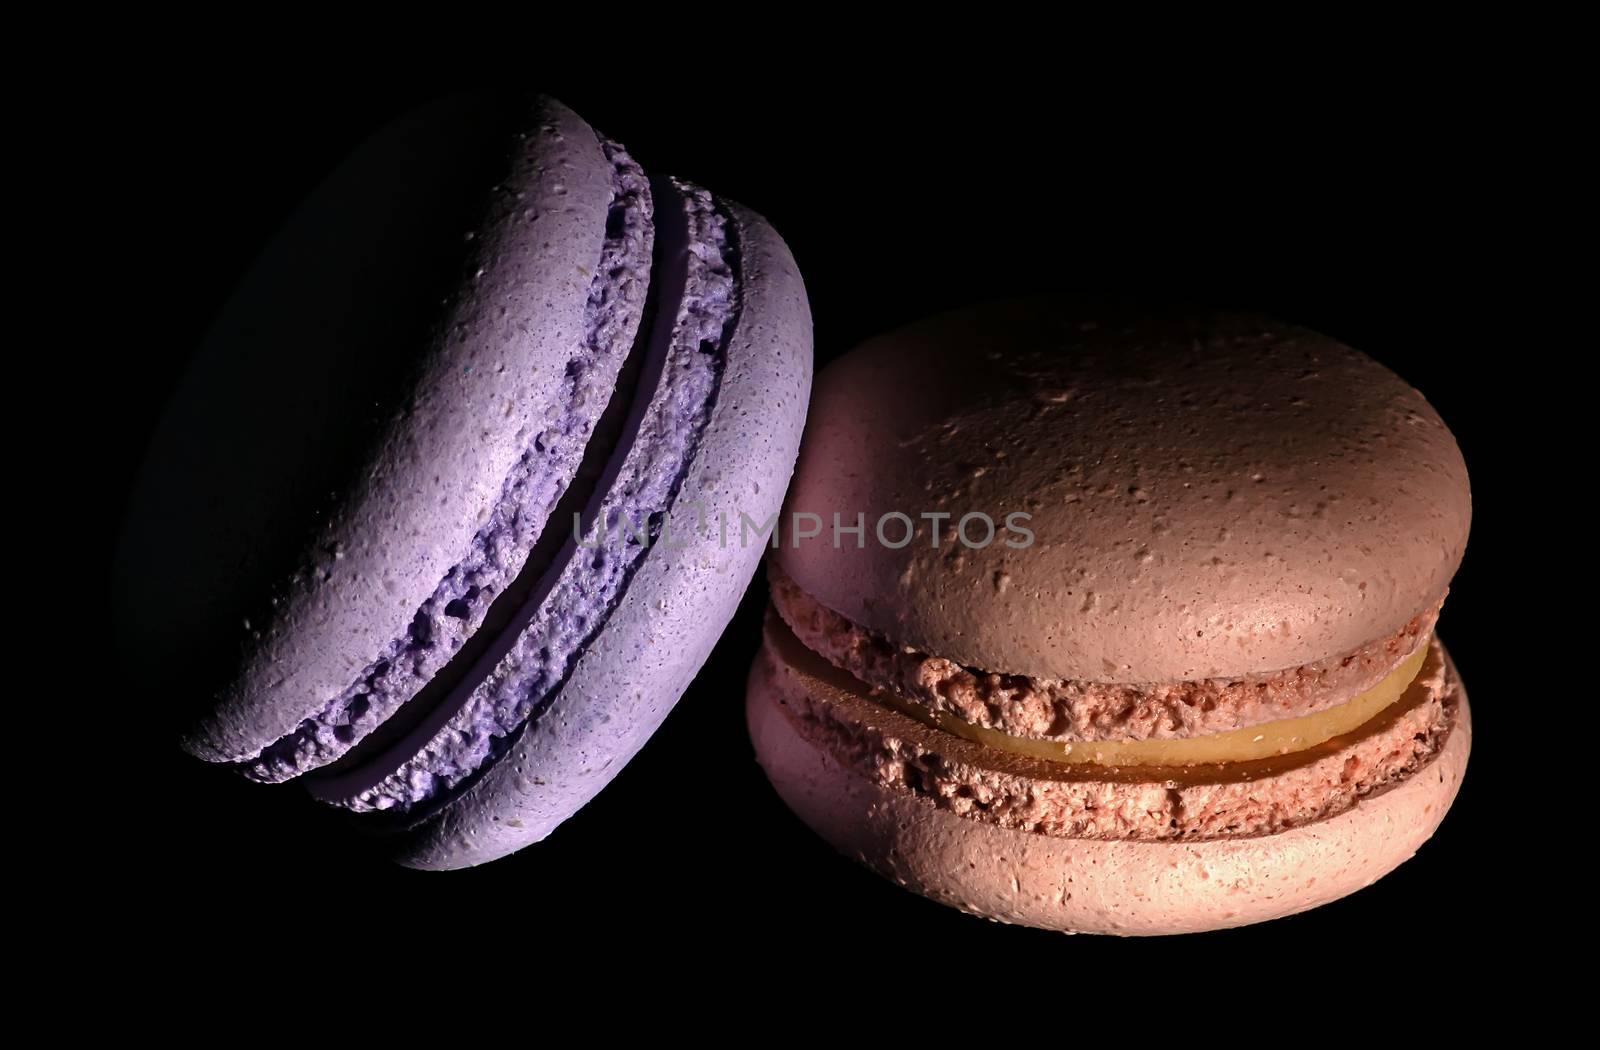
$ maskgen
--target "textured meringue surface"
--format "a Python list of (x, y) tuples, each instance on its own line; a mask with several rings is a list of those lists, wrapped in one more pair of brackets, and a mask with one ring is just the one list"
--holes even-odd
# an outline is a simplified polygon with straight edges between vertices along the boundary
[[(1418, 391), (1371, 358), (1318, 333), (1254, 315), (1083, 317), (1054, 298), (995, 303), (932, 318), (868, 341), (823, 370), (787, 511), (873, 524), (898, 512), (917, 525), (908, 544), (835, 542), (830, 529), (775, 552), (784, 573), (817, 602), (894, 643), (991, 673), (1099, 683), (1168, 683), (1263, 674), (1336, 658), (1392, 634), (1440, 601), (1461, 559), (1470, 523), (1470, 493), (1463, 459), (1446, 425)], [(1031, 543), (1008, 531), (989, 542), (981, 520), (960, 521), (978, 513), (1002, 527), (1011, 514), (1026, 514)]]
[(280, 782), (340, 758), (422, 689), (480, 625), (493, 600), (521, 569), (567, 484), (573, 478), (602, 408), (610, 397), (639, 325), (649, 283), (654, 230), (648, 181), (639, 166), (615, 143), (601, 142), (613, 170), (613, 193), (601, 257), (592, 279), (584, 315), (583, 336), (560, 377), (561, 395), (554, 417), (535, 435), (515, 466), (464, 557), (452, 567), (400, 637), (393, 639), (350, 686), (294, 731), (242, 765), (245, 775), (264, 782)]

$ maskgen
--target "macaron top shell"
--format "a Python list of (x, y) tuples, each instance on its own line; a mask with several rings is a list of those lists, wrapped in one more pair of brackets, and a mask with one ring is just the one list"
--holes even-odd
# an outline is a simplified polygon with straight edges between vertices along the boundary
[[(120, 603), (147, 659), (179, 671), (221, 649), (240, 658), (233, 670), (214, 669), (210, 710), (185, 740), (190, 751), (213, 761), (238, 761), (257, 754), (342, 692), (407, 626), (472, 541), (518, 461), (567, 406), (559, 378), (583, 339), (586, 300), (607, 227), (614, 172), (594, 131), (561, 104), (545, 99), (513, 116), (520, 128), (506, 157), (504, 115), (446, 104), (392, 127), (364, 147), (306, 207), (310, 220), (292, 226), (263, 260), (268, 279), (248, 282), (192, 368), (158, 435), (132, 513), (122, 561), (128, 569)], [(364, 289), (389, 267), (442, 258), (467, 263), (420, 305), (418, 287)], [(271, 602), (229, 604), (234, 595), (259, 595), (262, 548), (296, 541), (292, 569), (270, 583)], [(392, 313), (431, 312), (431, 339), (366, 331)], [(474, 211), (433, 221), (440, 201), (471, 200)], [(338, 229), (337, 242), (304, 243), (324, 227)], [(338, 475), (323, 469), (334, 459), (351, 465)], [(577, 410), (598, 416), (604, 397)], [(323, 262), (338, 253), (345, 271)], [(342, 313), (337, 296), (356, 301)], [(479, 165), (472, 155), (497, 154)]]
[[(872, 340), (821, 372), (783, 526), (792, 529), (796, 514), (817, 514), (822, 534), (805, 540), (786, 533), (777, 557), (786, 574), (820, 603), (898, 643), (990, 672), (1097, 682), (1172, 682), (1291, 668), (1338, 655), (1398, 629), (1443, 594), (1462, 557), (1471, 517), (1468, 478), (1460, 452), (1444, 423), (1419, 392), (1369, 357), (1315, 333), (1259, 317), (1086, 318), (1047, 298), (994, 304), (936, 317)], [(846, 528), (865, 523), (865, 537), (832, 531), (835, 513)]]

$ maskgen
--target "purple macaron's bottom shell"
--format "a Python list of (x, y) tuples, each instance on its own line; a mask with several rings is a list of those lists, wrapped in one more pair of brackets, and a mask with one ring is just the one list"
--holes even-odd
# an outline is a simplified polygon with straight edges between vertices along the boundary
[(533, 599), (526, 615), (518, 620), (515, 638), (446, 724), (420, 750), (374, 786), (341, 803), (354, 811), (406, 810), (446, 794), (501, 754), (516, 731), (562, 687), (573, 661), (602, 629), (647, 550), (646, 537), (658, 542), (662, 516), (668, 514), (715, 401), (726, 336), (739, 310), (725, 221), (702, 190), (683, 193), (688, 229), (684, 290), (677, 310), (658, 319), (673, 325), (654, 391), (640, 391), (649, 398), (597, 513), (585, 524), (584, 545), (569, 547), (554, 584)]
[(584, 315), (585, 335), (562, 377), (565, 411), (537, 435), (528, 435), (529, 446), (506, 481), (497, 502), (466, 553), (418, 611), (406, 634), (393, 640), (363, 671), (360, 678), (294, 731), (239, 767), (248, 778), (264, 782), (281, 782), (339, 759), (421, 690), (476, 630), (493, 600), (522, 567), (580, 461), (593, 424), (611, 394), (640, 322), (649, 281), (652, 249), (652, 206), (646, 174), (619, 145), (601, 142), (612, 169), (614, 189), (600, 264), (592, 278)]
[[(741, 309), (727, 345), (716, 403), (676, 497), (677, 506), (695, 506), (710, 528), (688, 530), (677, 545), (654, 544), (642, 559), (602, 631), (577, 655), (565, 683), (545, 708), (515, 737), (502, 757), (399, 841), (396, 860), (425, 870), (459, 868), (493, 860), (543, 838), (601, 790), (654, 733), (706, 659), (741, 598), (766, 548), (759, 538), (741, 543), (739, 515), (760, 523), (779, 512), (798, 449), (811, 382), (811, 327), (803, 285), (787, 248), (763, 220), (738, 206), (726, 205), (738, 248)], [(733, 523), (726, 537), (717, 524)]]

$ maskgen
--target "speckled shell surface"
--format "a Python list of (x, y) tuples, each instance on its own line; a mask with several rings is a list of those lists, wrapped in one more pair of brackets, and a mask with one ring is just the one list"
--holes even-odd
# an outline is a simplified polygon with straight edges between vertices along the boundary
[[(346, 687), (390, 640), (400, 635), (484, 522), (512, 467), (559, 410), (560, 373), (582, 337), (583, 310), (607, 225), (612, 173), (593, 130), (554, 100), (543, 100), (511, 117), (519, 130), (506, 165), (484, 211), (488, 181), (472, 185), (476, 225), (440, 226), (453, 245), (469, 240), (476, 271), (458, 275), (445, 311), (382, 288), (371, 293), (379, 307), (341, 313), (336, 300), (316, 315), (304, 302), (366, 295), (362, 284), (392, 256), (447, 257), (446, 245), (419, 241), (416, 211), (447, 196), (423, 177), (393, 172), (438, 170), (440, 187), (459, 177), (469, 145), (452, 138), (475, 114), (436, 108), (398, 123), (355, 156), (268, 255), (269, 271), (240, 294), (181, 389), (156, 444), (132, 515), (130, 565), (152, 585), (134, 582), (124, 603), (142, 607), (140, 642), (175, 670), (195, 654), (221, 648), (242, 653), (242, 660), (184, 743), (194, 754), (212, 761), (239, 761), (283, 736)], [(303, 534), (306, 541), (292, 577), (272, 583), (273, 600), (242, 620), (217, 597), (261, 545)], [(338, 329), (411, 309), (431, 309), (439, 319), (425, 351)], [(372, 414), (371, 439), (349, 448), (317, 443), (340, 414)], [(350, 337), (373, 342), (358, 374), (343, 348)], [(383, 188), (388, 215), (363, 202), (363, 180)], [(320, 502), (315, 514), (287, 521), (278, 508)], [(338, 208), (339, 241), (320, 245), (309, 231), (334, 227)], [(326, 473), (323, 461), (347, 455), (352, 465), (343, 475)], [(349, 257), (346, 272), (318, 269), (335, 251)], [(307, 311), (296, 330), (280, 320), (286, 307)], [(349, 393), (371, 383), (375, 394), (365, 402)], [(325, 478), (326, 492), (303, 492), (315, 477)]]
[(1126, 935), (1174, 934), (1234, 927), (1285, 916), (1325, 904), (1371, 884), (1412, 856), (1436, 829), (1459, 789), (1471, 747), (1471, 718), (1463, 689), (1457, 722), (1440, 754), (1409, 778), (1329, 819), (1264, 836), (1198, 841), (1127, 841), (1061, 838), (1000, 827), (942, 810), (926, 799), (881, 786), (849, 770), (800, 735), (757, 675), (747, 696), (747, 719), (757, 757), (777, 791), (798, 817), (841, 852), (915, 893), (982, 917), (1058, 931)]
[[(1168, 682), (1284, 669), (1332, 657), (1396, 630), (1444, 592), (1461, 559), (1469, 528), (1470, 498), (1464, 462), (1445, 424), (1417, 390), (1367, 356), (1315, 333), (1259, 317), (1230, 315), (1158, 319), (1085, 318), (1046, 298), (994, 304), (932, 318), (865, 343), (821, 372), (786, 514), (815, 513), (824, 525), (815, 539), (786, 537), (778, 561), (798, 585), (826, 606), (892, 640), (984, 671), (1102, 682)], [(873, 537), (874, 523), (890, 512), (906, 513), (918, 526), (910, 543), (895, 550)], [(982, 550), (962, 544), (956, 525), (973, 512), (988, 515), (998, 530)], [(848, 534), (835, 546), (831, 526), (836, 512), (846, 526), (865, 516), (865, 544)], [(947, 513), (936, 549), (924, 513)], [(1033, 541), (1006, 529), (1007, 516), (1020, 512)], [(974, 517), (965, 535), (979, 545), (988, 529)], [(891, 518), (884, 535), (899, 543), (906, 527)]]
[[(739, 246), (742, 308), (730, 338), (720, 390), (704, 435), (675, 502), (675, 517), (694, 507), (709, 527), (693, 527), (650, 549), (604, 629), (578, 660), (561, 692), (495, 765), (433, 820), (414, 830), (396, 856), (403, 864), (426, 869), (459, 868), (492, 860), (539, 840), (600, 791), (649, 739), (702, 665), (734, 611), (766, 548), (756, 537), (740, 543), (739, 513), (761, 522), (778, 510), (797, 455), (811, 383), (811, 319), (803, 285), (787, 246), (758, 215), (729, 204)], [(725, 541), (718, 523), (725, 519), (732, 526)]]

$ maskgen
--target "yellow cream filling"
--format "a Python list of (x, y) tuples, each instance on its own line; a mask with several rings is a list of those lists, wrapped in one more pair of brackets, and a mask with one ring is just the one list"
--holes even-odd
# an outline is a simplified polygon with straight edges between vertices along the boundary
[(1356, 729), (1398, 700), (1419, 674), (1430, 646), (1426, 642), (1377, 684), (1338, 706), (1316, 713), (1193, 738), (1069, 742), (1023, 738), (970, 724), (947, 713), (935, 713), (920, 705), (886, 694), (878, 698), (934, 727), (987, 747), (1057, 762), (1126, 766), (1138, 765), (1181, 766), (1245, 761), (1300, 751)]

